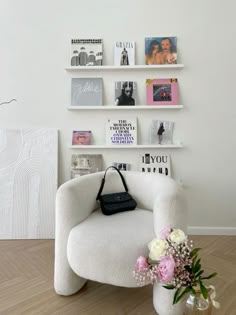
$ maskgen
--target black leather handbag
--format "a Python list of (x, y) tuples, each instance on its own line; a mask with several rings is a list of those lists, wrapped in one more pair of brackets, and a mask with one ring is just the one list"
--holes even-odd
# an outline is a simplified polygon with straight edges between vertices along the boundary
[[(137, 204), (136, 202), (128, 192), (128, 190), (127, 185), (123, 176), (121, 172), (115, 167), (111, 166), (106, 169), (106, 170), (96, 199), (100, 201), (101, 211), (102, 209), (103, 214), (107, 215), (111, 215), (120, 212), (126, 211), (133, 210), (136, 208)], [(107, 171), (107, 170), (111, 168), (112, 168), (116, 170), (119, 174), (121, 178), (125, 191), (123, 192), (114, 193), (101, 195), (105, 183), (105, 179)]]

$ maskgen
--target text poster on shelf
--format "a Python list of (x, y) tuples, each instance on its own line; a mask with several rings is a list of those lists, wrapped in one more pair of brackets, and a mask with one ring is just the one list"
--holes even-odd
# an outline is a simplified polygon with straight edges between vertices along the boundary
[(127, 119), (108, 119), (106, 125), (106, 144), (109, 145), (136, 145), (137, 143), (137, 119), (135, 118), (129, 118)]

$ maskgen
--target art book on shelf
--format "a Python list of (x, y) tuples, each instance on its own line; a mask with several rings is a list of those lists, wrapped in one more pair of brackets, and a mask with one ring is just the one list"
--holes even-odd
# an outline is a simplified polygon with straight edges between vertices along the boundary
[(103, 99), (103, 82), (102, 78), (72, 78), (71, 87), (71, 105), (74, 106), (83, 105), (87, 106), (92, 105), (102, 105)]
[(119, 66), (124, 66), (135, 65), (135, 42), (133, 41), (116, 41), (114, 44), (114, 65)]
[(116, 81), (115, 84), (115, 105), (120, 106), (131, 106), (136, 104), (137, 92), (137, 86), (136, 82), (130, 81)]
[(91, 132), (90, 130), (86, 131), (75, 131), (74, 129), (72, 136), (72, 145), (90, 145), (91, 139)]
[(114, 166), (120, 170), (123, 171), (129, 171), (131, 168), (131, 164), (122, 162), (114, 162), (113, 161), (112, 166)]
[(102, 66), (103, 54), (102, 39), (79, 39), (73, 38), (75, 39), (71, 39), (71, 66)]
[(172, 144), (173, 142), (173, 136), (174, 122), (170, 121), (158, 120), (152, 120), (150, 128), (150, 144), (161, 144), (159, 145)]
[(170, 155), (161, 153), (146, 153), (141, 156), (141, 158), (139, 164), (139, 171), (144, 172), (154, 173), (161, 174), (168, 176), (171, 176), (170, 157)]
[(106, 123), (106, 145), (136, 145), (137, 143), (137, 119), (135, 118), (120, 118), (116, 119), (108, 119)]
[(164, 64), (176, 64), (177, 62), (177, 38), (172, 36), (173, 37), (149, 37), (145, 38), (145, 64), (147, 65)]
[(146, 79), (146, 101), (147, 105), (177, 105), (178, 103), (178, 82), (177, 78), (169, 78), (165, 79)]
[(73, 154), (71, 160), (71, 178), (75, 178), (84, 175), (97, 172), (102, 171), (102, 155), (100, 154)]

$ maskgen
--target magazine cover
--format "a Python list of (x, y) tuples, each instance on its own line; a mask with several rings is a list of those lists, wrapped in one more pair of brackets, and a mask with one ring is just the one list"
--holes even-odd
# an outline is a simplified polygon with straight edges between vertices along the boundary
[(106, 125), (106, 144), (109, 145), (136, 145), (137, 143), (137, 119), (135, 118), (129, 118), (127, 119), (108, 119)]
[(121, 171), (129, 171), (131, 168), (131, 164), (127, 163), (119, 162), (114, 162), (113, 161), (112, 166), (114, 166), (120, 170)]
[(176, 64), (177, 62), (177, 38), (175, 37), (147, 37), (149, 38), (145, 38), (145, 65), (166, 64)]
[(150, 129), (150, 143), (153, 144), (158, 144), (162, 145), (167, 144), (172, 144), (173, 131), (174, 127), (174, 122), (168, 121), (156, 120), (152, 120), (151, 126)]
[(136, 104), (137, 93), (136, 86), (137, 88), (136, 82), (130, 81), (116, 81), (115, 84), (115, 105), (120, 106), (131, 106)]
[(88, 131), (73, 131), (72, 138), (72, 145), (89, 145), (91, 140), (91, 132), (90, 130)]
[(101, 66), (103, 57), (102, 51), (102, 39), (71, 39), (71, 66)]
[(178, 82), (177, 78), (171, 78), (167, 79), (146, 79), (146, 101), (147, 105), (177, 105), (178, 103)]
[(135, 65), (135, 42), (133, 41), (129, 42), (125, 41), (116, 41), (114, 44), (114, 65), (120, 66), (124, 66)]
[(86, 106), (93, 105), (102, 105), (103, 97), (103, 82), (102, 78), (72, 78), (71, 89), (71, 104), (72, 106), (81, 105), (88, 105)]
[(139, 167), (139, 171), (143, 172), (147, 172), (163, 174), (167, 176), (171, 176), (170, 159), (170, 155), (166, 154), (158, 153), (157, 154), (145, 153), (146, 154), (142, 155), (140, 160)]
[(88, 174), (97, 172), (102, 171), (102, 155), (100, 154), (82, 154), (76, 155), (78, 154), (73, 154), (71, 160), (71, 178), (74, 178)]

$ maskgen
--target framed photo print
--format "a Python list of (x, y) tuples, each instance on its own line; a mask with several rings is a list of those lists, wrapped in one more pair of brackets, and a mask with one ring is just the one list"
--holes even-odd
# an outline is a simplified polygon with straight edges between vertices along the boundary
[(176, 64), (177, 62), (177, 38), (172, 36), (173, 37), (151, 37), (145, 38), (145, 64), (147, 65), (164, 64)]
[(168, 79), (146, 79), (146, 101), (147, 105), (174, 105), (178, 104), (178, 85), (177, 78), (172, 78)]

